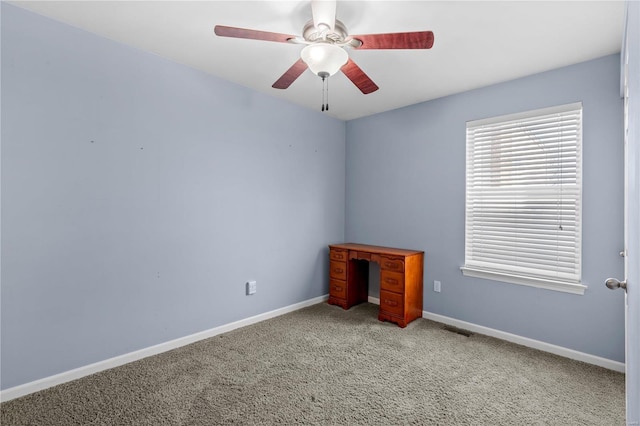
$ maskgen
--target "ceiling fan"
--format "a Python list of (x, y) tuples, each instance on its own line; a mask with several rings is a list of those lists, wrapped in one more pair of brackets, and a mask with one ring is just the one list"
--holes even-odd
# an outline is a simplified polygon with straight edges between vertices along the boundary
[[(348, 49), (428, 49), (432, 47), (434, 40), (433, 32), (427, 31), (358, 35), (349, 35), (346, 26), (336, 18), (336, 0), (311, 0), (312, 19), (306, 23), (300, 36), (218, 25), (213, 29), (217, 36), (241, 38), (306, 45), (301, 52), (301, 56), (271, 87), (278, 89), (286, 89), (308, 68), (324, 80), (341, 70), (364, 95), (377, 91), (378, 87), (353, 60), (349, 58)], [(323, 111), (325, 105), (323, 100)]]

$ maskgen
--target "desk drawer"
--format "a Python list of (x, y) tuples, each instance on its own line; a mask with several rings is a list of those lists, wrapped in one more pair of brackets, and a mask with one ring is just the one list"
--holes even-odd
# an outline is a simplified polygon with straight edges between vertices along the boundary
[(382, 269), (381, 271), (380, 290), (386, 290), (398, 293), (404, 293), (404, 273), (400, 272), (396, 272)]
[(351, 259), (364, 260), (371, 261), (372, 255), (371, 257), (371, 253), (351, 250), (350, 252), (349, 250), (349, 257), (350, 261)]
[(348, 252), (347, 250), (330, 249), (330, 260), (333, 260), (345, 262), (347, 260)]
[(388, 256), (380, 256), (380, 269), (387, 270), (399, 272), (404, 272), (404, 263), (403, 259), (387, 257)]
[(346, 268), (346, 263), (332, 260), (330, 262), (330, 277), (334, 279), (345, 280), (345, 282), (347, 277)]
[(395, 293), (383, 290), (380, 290), (380, 310), (387, 312), (394, 315), (400, 316), (404, 316), (404, 298), (402, 294)]
[(330, 296), (337, 297), (337, 298), (346, 299), (347, 295), (346, 286), (346, 282), (340, 280), (330, 279)]

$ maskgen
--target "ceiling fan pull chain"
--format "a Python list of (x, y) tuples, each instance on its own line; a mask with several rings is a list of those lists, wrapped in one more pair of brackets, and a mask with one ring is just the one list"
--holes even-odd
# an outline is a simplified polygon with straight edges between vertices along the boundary
[(326, 106), (325, 110), (328, 111), (329, 109), (329, 78), (327, 78), (326, 85)]
[(325, 111), (325, 76), (321, 76), (322, 80), (322, 102), (321, 111)]

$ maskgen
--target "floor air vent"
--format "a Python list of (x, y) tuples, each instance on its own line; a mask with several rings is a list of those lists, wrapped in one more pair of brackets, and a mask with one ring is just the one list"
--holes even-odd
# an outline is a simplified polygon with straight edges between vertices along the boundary
[(444, 330), (462, 335), (468, 337), (470, 337), (473, 333), (467, 330), (461, 329), (456, 327), (445, 325), (443, 328)]

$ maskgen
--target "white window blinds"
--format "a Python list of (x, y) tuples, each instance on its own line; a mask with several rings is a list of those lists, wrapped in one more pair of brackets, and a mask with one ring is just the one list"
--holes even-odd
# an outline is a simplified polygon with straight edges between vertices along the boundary
[(467, 147), (465, 264), (462, 269), (464, 274), (582, 294), (585, 287), (581, 283), (581, 173), (582, 105), (578, 103), (467, 123)]

